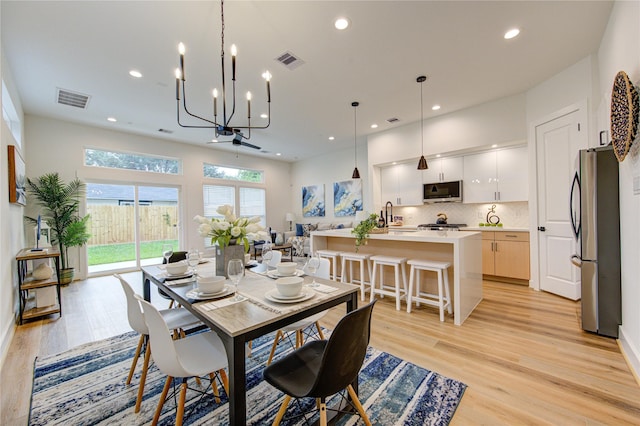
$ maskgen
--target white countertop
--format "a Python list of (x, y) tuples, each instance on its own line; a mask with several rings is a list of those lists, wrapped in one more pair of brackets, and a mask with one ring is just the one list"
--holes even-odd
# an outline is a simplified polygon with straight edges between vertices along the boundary
[[(425, 242), (454, 242), (468, 238), (472, 238), (479, 235), (479, 232), (444, 231), (431, 231), (431, 230), (407, 232), (408, 231), (395, 231), (390, 229), (388, 233), (382, 234), (369, 234), (369, 239), (400, 241)], [(345, 238), (355, 238), (355, 235), (351, 233), (352, 228), (340, 229), (321, 231), (314, 231), (310, 234), (313, 236), (338, 237)]]

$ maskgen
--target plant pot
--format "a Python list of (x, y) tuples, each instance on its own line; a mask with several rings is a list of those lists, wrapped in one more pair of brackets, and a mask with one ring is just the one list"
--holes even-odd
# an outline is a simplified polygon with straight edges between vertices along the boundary
[(73, 268), (67, 268), (65, 269), (61, 269), (60, 272), (60, 283), (63, 285), (67, 285), (73, 281), (75, 269)]

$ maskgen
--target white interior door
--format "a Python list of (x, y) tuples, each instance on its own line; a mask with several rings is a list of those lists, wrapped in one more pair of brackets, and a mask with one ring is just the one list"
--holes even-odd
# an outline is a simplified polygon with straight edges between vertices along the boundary
[(572, 232), (569, 208), (570, 189), (575, 171), (578, 151), (587, 147), (586, 138), (580, 133), (578, 120), (579, 110), (572, 112), (536, 127), (537, 173), (538, 192), (539, 266), (540, 289), (574, 300), (580, 299), (580, 270), (569, 261), (575, 252), (576, 242)]

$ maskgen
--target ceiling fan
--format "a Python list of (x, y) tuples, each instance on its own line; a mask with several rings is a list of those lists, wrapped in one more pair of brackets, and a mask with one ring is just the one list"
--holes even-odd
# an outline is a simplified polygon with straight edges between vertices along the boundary
[(258, 146), (244, 141), (243, 140), (244, 136), (242, 132), (238, 129), (232, 129), (232, 133), (227, 127), (227, 130), (219, 132), (220, 135), (229, 135), (233, 134), (234, 136), (232, 140), (226, 141), (215, 141), (207, 142), (207, 144), (233, 143), (231, 144), (238, 147), (243, 146), (259, 150), (262, 148)]

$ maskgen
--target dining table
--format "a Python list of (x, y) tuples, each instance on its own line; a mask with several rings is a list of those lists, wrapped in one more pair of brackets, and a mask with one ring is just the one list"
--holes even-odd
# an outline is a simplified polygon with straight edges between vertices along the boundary
[[(225, 346), (228, 362), (229, 390), (229, 425), (246, 425), (247, 413), (245, 349), (248, 342), (290, 324), (344, 303), (347, 313), (357, 309), (359, 286), (324, 279), (316, 278), (317, 287), (309, 287), (313, 277), (305, 276), (300, 269), (296, 270), (296, 275), (303, 276), (304, 286), (300, 300), (293, 302), (289, 300), (281, 302), (275, 297), (275, 279), (279, 277), (277, 271), (262, 264), (247, 269), (237, 288), (237, 296), (233, 294), (235, 289), (231, 282), (227, 280), (225, 288), (221, 293), (223, 297), (211, 298), (198, 295), (196, 275), (215, 274), (215, 259), (208, 259), (197, 267), (197, 274), (176, 277), (169, 275), (163, 265), (142, 266), (143, 297), (146, 301), (151, 301), (151, 283), (155, 285), (188, 310), (219, 336)], [(357, 378), (354, 385), (357, 393)]]

